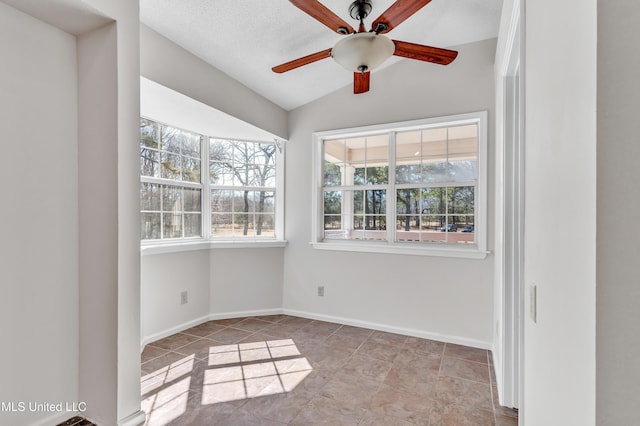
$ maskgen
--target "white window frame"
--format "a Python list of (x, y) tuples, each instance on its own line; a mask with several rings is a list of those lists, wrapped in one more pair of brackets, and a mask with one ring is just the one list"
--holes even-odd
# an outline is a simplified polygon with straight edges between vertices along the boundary
[[(324, 250), (379, 253), (484, 259), (487, 255), (487, 169), (488, 165), (487, 148), (488, 139), (487, 110), (469, 113), (352, 128), (317, 132), (313, 132), (312, 175), (312, 237), (311, 244), (315, 249)], [(420, 243), (395, 242), (396, 220), (395, 197), (390, 194), (395, 194), (395, 133), (400, 132), (466, 124), (478, 124), (478, 173), (476, 186), (474, 220), (475, 244)], [(324, 179), (323, 164), (323, 144), (325, 140), (359, 137), (377, 135), (388, 132), (390, 136), (389, 151), (389, 192), (387, 196), (387, 241), (339, 240), (324, 240), (323, 183)], [(363, 185), (363, 189), (372, 189)]]
[[(160, 121), (143, 115), (140, 119), (146, 119), (161, 125), (176, 128), (200, 136), (201, 142), (201, 177), (200, 182), (188, 182), (140, 175), (140, 182), (157, 183), (157, 184), (201, 189), (201, 228), (202, 236), (162, 239), (141, 240), (141, 251), (143, 255), (221, 248), (258, 248), (283, 247), (287, 244), (284, 235), (284, 211), (285, 201), (284, 188), (285, 156), (286, 144), (284, 140), (260, 141), (241, 139), (233, 139), (211, 135), (205, 135)], [(210, 142), (211, 138), (252, 143), (271, 144), (276, 145), (275, 228), (275, 237), (257, 237), (243, 236), (224, 238), (212, 236), (211, 227), (211, 212), (210, 197), (211, 185), (209, 179), (209, 154)]]

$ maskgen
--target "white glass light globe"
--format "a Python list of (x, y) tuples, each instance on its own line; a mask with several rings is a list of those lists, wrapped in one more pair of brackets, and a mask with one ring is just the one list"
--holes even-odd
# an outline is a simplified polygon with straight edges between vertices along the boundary
[(390, 57), (395, 52), (395, 45), (391, 40), (383, 35), (378, 35), (372, 32), (364, 32), (350, 35), (338, 42), (331, 51), (331, 55), (335, 61), (351, 72), (363, 72), (372, 70), (380, 65)]

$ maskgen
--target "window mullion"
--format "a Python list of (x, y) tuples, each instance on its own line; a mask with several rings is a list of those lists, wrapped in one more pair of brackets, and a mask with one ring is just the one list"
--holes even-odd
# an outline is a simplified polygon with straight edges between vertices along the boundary
[(396, 222), (396, 192), (395, 188), (396, 164), (395, 165), (396, 151), (395, 140), (396, 132), (392, 130), (389, 134), (389, 139), (388, 150), (389, 160), (388, 164), (389, 168), (388, 175), (388, 184), (386, 202), (386, 235), (388, 244), (392, 244), (395, 243)]
[(202, 236), (205, 240), (211, 238), (211, 222), (212, 218), (211, 205), (210, 171), (210, 139), (202, 134), (201, 139), (201, 182), (202, 186), (201, 197), (201, 222)]

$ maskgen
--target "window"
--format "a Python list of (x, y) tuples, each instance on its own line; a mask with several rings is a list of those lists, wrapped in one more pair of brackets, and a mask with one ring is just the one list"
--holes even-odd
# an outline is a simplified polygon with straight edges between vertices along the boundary
[(202, 138), (198, 135), (168, 126), (161, 125), (146, 119), (141, 119), (140, 128), (141, 206), (141, 240), (202, 237), (201, 218), (201, 197), (202, 191), (201, 176), (201, 150)]
[(277, 146), (272, 144), (222, 140), (210, 138), (211, 224), (212, 235), (226, 237), (246, 236), (263, 237), (275, 237), (276, 154)]
[(316, 217), (313, 239), (314, 247), (322, 249), (481, 257), (486, 256), (486, 112), (477, 113), (354, 129), (315, 133), (314, 181), (317, 193), (314, 197)]
[(277, 186), (281, 175), (279, 171), (282, 146), (272, 142), (240, 141), (207, 137), (153, 121), (142, 117), (140, 122), (141, 218), (141, 238), (142, 242), (205, 240), (211, 241), (230, 240), (274, 240), (282, 237), (280, 214), (282, 200), (277, 198)]

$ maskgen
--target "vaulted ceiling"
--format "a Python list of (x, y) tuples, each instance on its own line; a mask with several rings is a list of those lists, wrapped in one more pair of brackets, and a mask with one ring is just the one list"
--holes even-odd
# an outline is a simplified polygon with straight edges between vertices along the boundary
[[(273, 66), (332, 47), (343, 37), (318, 22), (286, 0), (140, 0), (140, 16), (143, 23), (198, 57), (285, 109), (290, 110), (353, 83), (353, 75), (329, 58), (282, 74), (277, 74), (270, 70)], [(497, 37), (502, 5), (502, 0), (432, 0), (429, 4), (390, 32), (389, 36), (394, 39), (444, 48)], [(357, 29), (357, 23), (349, 15), (350, 0), (320, 0), (323, 4)], [(373, 20), (388, 8), (395, 0), (373, 0), (373, 10), (365, 22), (367, 29)], [(396, 62), (410, 60), (393, 56), (383, 66), (388, 66)], [(439, 66), (424, 62), (425, 69)]]

